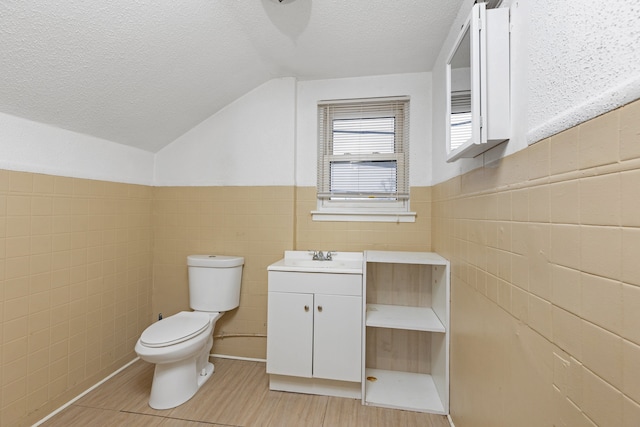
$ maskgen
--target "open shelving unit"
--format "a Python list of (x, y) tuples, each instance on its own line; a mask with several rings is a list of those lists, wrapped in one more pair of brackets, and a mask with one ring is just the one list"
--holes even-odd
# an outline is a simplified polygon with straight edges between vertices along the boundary
[(449, 317), (450, 303), (449, 262), (438, 254), (425, 252), (365, 251), (364, 292), (363, 376), (362, 404), (384, 407), (442, 414), (448, 414), (449, 404)]
[(395, 329), (415, 330), (437, 332), (446, 332), (445, 327), (432, 309), (423, 307), (413, 307), (379, 304), (368, 304), (367, 307), (366, 325), (372, 327), (390, 328)]

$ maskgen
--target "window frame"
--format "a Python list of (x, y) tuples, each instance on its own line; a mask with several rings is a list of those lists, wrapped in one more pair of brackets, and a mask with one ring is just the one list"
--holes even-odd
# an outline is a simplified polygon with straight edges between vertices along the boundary
[[(415, 222), (415, 212), (410, 212), (409, 153), (409, 113), (410, 105), (408, 96), (396, 97), (318, 101), (318, 136), (317, 145), (318, 149), (317, 180), (317, 210), (311, 212), (313, 221), (366, 221), (389, 222)], [(359, 162), (392, 160), (396, 162), (396, 191), (386, 195), (395, 197), (395, 200), (388, 200), (383, 193), (372, 195), (354, 195), (352, 200), (337, 200), (331, 198), (330, 185), (331, 162), (336, 160), (355, 161)], [(395, 117), (394, 140), (394, 153), (340, 154), (325, 153), (325, 149), (333, 143), (333, 120), (379, 118), (381, 117)], [(381, 107), (373, 111), (354, 111), (360, 106), (375, 105)], [(403, 126), (399, 132), (397, 126)], [(362, 196), (362, 200), (356, 199)], [(397, 151), (400, 146), (401, 152)]]

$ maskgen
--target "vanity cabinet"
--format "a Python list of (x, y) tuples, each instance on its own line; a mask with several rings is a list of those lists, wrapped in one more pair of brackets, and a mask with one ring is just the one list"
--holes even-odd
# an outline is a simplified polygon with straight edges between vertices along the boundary
[(368, 405), (442, 414), (448, 414), (449, 402), (449, 313), (450, 307), (449, 262), (436, 253), (418, 252), (366, 251), (364, 255), (364, 297), (365, 327), (363, 333), (363, 358), (362, 403)]
[(291, 391), (361, 398), (362, 352), (362, 274), (303, 273), (298, 272), (268, 271), (267, 372), (270, 376), (270, 389)]
[(274, 292), (268, 292), (268, 302), (267, 367), (267, 373), (303, 377), (312, 377), (313, 349), (313, 316), (314, 294)]
[(361, 297), (338, 295), (270, 292), (268, 297), (269, 323), (267, 372), (276, 374), (360, 382), (361, 373), (361, 327)]

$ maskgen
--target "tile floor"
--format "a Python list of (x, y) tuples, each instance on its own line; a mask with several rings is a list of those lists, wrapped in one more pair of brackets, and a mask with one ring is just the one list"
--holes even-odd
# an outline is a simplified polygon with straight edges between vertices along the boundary
[(66, 427), (85, 426), (160, 426), (164, 427), (259, 426), (271, 427), (292, 426), (320, 426), (329, 427), (352, 426), (383, 427), (388, 426), (419, 427), (449, 427), (447, 419), (443, 416), (364, 406), (356, 399), (351, 399), (271, 391), (268, 388), (268, 377), (263, 363), (225, 359), (215, 359), (216, 373), (191, 400), (174, 409), (160, 411), (150, 408), (147, 404), (154, 366), (140, 360), (86, 395), (42, 425), (43, 427), (62, 426)]

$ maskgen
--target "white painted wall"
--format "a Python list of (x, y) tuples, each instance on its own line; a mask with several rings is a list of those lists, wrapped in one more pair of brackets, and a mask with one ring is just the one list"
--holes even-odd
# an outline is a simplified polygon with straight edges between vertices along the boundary
[(250, 92), (200, 124), (157, 153), (154, 184), (159, 186), (244, 185), (262, 186), (281, 185), (316, 186), (317, 136), (317, 104), (318, 100), (407, 95), (411, 97), (411, 127), (410, 131), (411, 185), (424, 186), (431, 184), (431, 73), (414, 73), (410, 74), (296, 82), (294, 78), (273, 79)]
[(0, 113), (0, 169), (22, 171), (72, 177), (147, 185), (152, 184), (152, 178), (154, 157), (152, 153), (113, 142)]
[(462, 159), (448, 165), (445, 160), (445, 62), (461, 25), (474, 0), (465, 0), (441, 51), (432, 73), (422, 73), (296, 82), (292, 77), (271, 80), (238, 99), (179, 138), (155, 155), (151, 153), (97, 138), (0, 113), (0, 168), (119, 182), (162, 185), (286, 185), (315, 186), (317, 145), (316, 105), (318, 100), (406, 95), (411, 96), (411, 185), (420, 186), (438, 183), (522, 149), (526, 146), (640, 97), (640, 3), (636, 0), (612, 0), (595, 5), (577, 4), (569, 0), (505, 0), (502, 6), (510, 8), (512, 29), (511, 40), (511, 85), (512, 135), (511, 140), (474, 159)]
[(267, 82), (233, 102), (174, 141), (156, 154), (154, 184), (158, 186), (241, 186), (294, 185), (295, 94), (296, 83), (294, 78), (278, 78)]
[(447, 165), (445, 149), (445, 77), (446, 59), (455, 41), (457, 31), (471, 8), (473, 0), (465, 0), (433, 68), (433, 142), (433, 183), (439, 183), (525, 148), (530, 144), (562, 131), (634, 100), (640, 98), (640, 2), (636, 0), (613, 0), (589, 4), (566, 0), (504, 0), (502, 7), (509, 7), (511, 16), (511, 88), (512, 136), (509, 142), (501, 145), (473, 159), (462, 159)]
[(632, 101), (640, 97), (640, 0), (609, 0), (602, 2), (577, 2), (568, 0), (535, 0), (536, 6), (528, 9), (531, 25), (527, 36), (530, 55), (528, 83), (530, 98), (528, 113), (530, 124), (527, 135), (527, 142), (532, 143)]
[(317, 182), (316, 176), (317, 160), (317, 102), (322, 100), (410, 95), (410, 184), (414, 186), (426, 186), (431, 185), (432, 176), (431, 171), (431, 73), (412, 73), (405, 74), (352, 78), (304, 81), (298, 82), (297, 96), (296, 133), (296, 186), (315, 186)]

